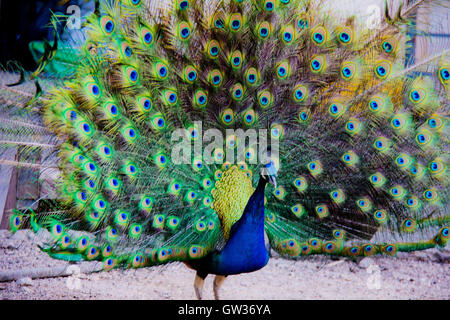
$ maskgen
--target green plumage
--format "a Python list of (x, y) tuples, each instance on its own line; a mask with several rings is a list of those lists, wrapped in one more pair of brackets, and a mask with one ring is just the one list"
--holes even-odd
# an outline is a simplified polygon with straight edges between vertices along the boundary
[[(426, 62), (405, 68), (404, 57), (409, 49), (408, 16), (389, 17), (387, 26), (376, 30), (365, 29), (352, 18), (337, 20), (321, 9), (317, 3), (305, 0), (279, 1), (177, 1), (165, 10), (150, 10), (145, 1), (101, 3), (100, 13), (87, 16), (86, 41), (76, 50), (76, 65), (35, 103), (27, 118), (2, 104), (2, 113), (11, 112), (25, 123), (41, 123), (56, 136), (52, 149), (58, 160), (57, 201), (42, 200), (38, 210), (18, 209), (12, 218), (12, 231), (31, 225), (36, 232), (51, 231), (42, 249), (54, 258), (70, 260), (102, 260), (106, 270), (116, 267), (143, 267), (173, 261), (186, 261), (203, 257), (215, 250), (221, 250), (227, 241), (226, 219), (238, 220), (260, 177), (262, 141), (239, 136), (239, 130), (266, 130), (268, 142), (279, 144), (277, 186), (265, 188), (265, 229), (272, 248), (285, 256), (299, 257), (310, 254), (358, 256), (416, 250), (445, 245), (449, 237), (448, 192), (448, 47)], [(24, 139), (28, 149), (41, 150), (44, 134), (30, 124), (14, 127), (1, 117), (2, 151)], [(190, 146), (182, 162), (174, 151), (180, 140)], [(222, 176), (234, 175), (233, 170), (241, 171), (240, 190)], [(211, 128), (221, 134), (224, 141), (218, 142), (205, 135)], [(430, 75), (416, 75), (425, 65), (434, 70)], [(182, 136), (173, 136), (177, 129), (184, 129)], [(203, 141), (203, 149), (196, 148)]]

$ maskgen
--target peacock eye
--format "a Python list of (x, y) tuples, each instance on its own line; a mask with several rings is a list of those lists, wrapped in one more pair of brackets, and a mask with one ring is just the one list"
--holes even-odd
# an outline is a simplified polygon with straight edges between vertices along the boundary
[(159, 74), (161, 77), (165, 77), (167, 74), (167, 68), (165, 67), (161, 67), (159, 70)]
[(440, 72), (441, 77), (445, 80), (446, 80), (446, 81), (450, 79), (450, 73), (448, 69), (443, 68)]
[(384, 76), (386, 73), (386, 69), (383, 67), (381, 66), (377, 68), (377, 71), (379, 75)]
[(114, 25), (112, 21), (108, 21), (105, 25), (105, 29), (108, 33), (112, 32), (113, 28), (114, 30)]
[(211, 48), (210, 51), (210, 52), (212, 56), (217, 56), (219, 52), (219, 51), (218, 47), (215, 46)]
[(308, 118), (308, 114), (304, 112), (301, 112), (300, 117), (302, 120), (306, 121)]
[(221, 19), (217, 19), (216, 21), (215, 19), (214, 25), (215, 23), (215, 27), (220, 29), (224, 27), (225, 24), (223, 20)]
[(392, 51), (393, 47), (389, 42), (384, 42), (383, 45), (383, 49), (386, 51), (384, 52), (390, 53)]
[(189, 8), (189, 2), (187, 1), (181, 1), (179, 5), (180, 10), (184, 10), (188, 8)]
[(117, 107), (114, 105), (113, 104), (110, 108), (110, 110), (113, 115), (117, 114)]
[(127, 46), (124, 51), (126, 56), (129, 57), (130, 57), (132, 53), (132, 49), (128, 46)]
[(300, 29), (304, 29), (309, 27), (309, 25), (308, 21), (304, 20), (305, 19), (300, 19), (298, 22), (298, 26)]
[(191, 31), (187, 28), (183, 28), (181, 31), (182, 36), (183, 38), (187, 38), (189, 36), (190, 32)]
[(152, 34), (150, 32), (146, 32), (148, 33), (145, 33), (144, 38), (146, 43), (151, 43), (153, 38)]
[(350, 36), (346, 33), (344, 32), (340, 34), (340, 39), (345, 43), (346, 43), (350, 40)]
[(90, 126), (89, 125), (85, 123), (84, 125), (83, 123), (83, 130), (87, 133), (91, 132), (90, 131)]
[(312, 63), (312, 67), (316, 70), (320, 68), (320, 62), (317, 60), (313, 60)]
[(91, 90), (92, 94), (96, 96), (100, 94), (99, 93), (100, 91), (98, 86), (94, 84), (94, 85), (91, 86)]
[(287, 32), (283, 34), (283, 37), (286, 42), (290, 42), (292, 39), (292, 35), (289, 33)]
[(126, 69), (126, 71), (128, 75), (130, 81), (132, 82), (136, 82), (138, 79), (138, 72), (133, 68), (130, 67)]
[(351, 70), (348, 68), (344, 68), (343, 70), (343, 74), (348, 77), (351, 75)]
[(415, 90), (411, 92), (411, 98), (415, 101), (419, 101), (421, 97), (420, 93), (417, 91)]
[(261, 28), (260, 32), (261, 36), (265, 37), (267, 36), (269, 32), (267, 28)]

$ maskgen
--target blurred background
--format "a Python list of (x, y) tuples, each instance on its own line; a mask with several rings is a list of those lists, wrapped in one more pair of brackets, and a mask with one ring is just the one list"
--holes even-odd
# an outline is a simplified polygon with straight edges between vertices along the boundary
[[(10, 0), (0, 0), (0, 65), (4, 66), (11, 61), (18, 61), (27, 70), (32, 70), (36, 68), (36, 57), (30, 49), (30, 43), (34, 41), (53, 40), (53, 27), (51, 24), (51, 17), (53, 13), (58, 15), (69, 14), (71, 5), (79, 6), (81, 17), (94, 10), (94, 1), (88, 0), (22, 0), (18, 1)], [(57, 32), (61, 35), (64, 29), (65, 23), (59, 23)]]

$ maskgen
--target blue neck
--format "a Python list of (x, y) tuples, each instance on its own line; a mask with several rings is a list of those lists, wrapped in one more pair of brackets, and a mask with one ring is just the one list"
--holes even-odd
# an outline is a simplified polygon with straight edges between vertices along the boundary
[(264, 235), (264, 222), (265, 218), (264, 209), (264, 192), (267, 181), (261, 177), (255, 191), (249, 200), (245, 208), (242, 216), (233, 226), (230, 233), (230, 237), (226, 245), (222, 251), (213, 257), (211, 273), (223, 275), (229, 275), (254, 271), (262, 268), (268, 263), (269, 256), (265, 246)]

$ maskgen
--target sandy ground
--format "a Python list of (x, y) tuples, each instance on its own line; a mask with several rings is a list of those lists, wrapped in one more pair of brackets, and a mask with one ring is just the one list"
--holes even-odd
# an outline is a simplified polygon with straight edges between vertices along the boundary
[[(448, 300), (450, 296), (449, 248), (442, 250), (429, 250), (412, 254), (405, 254), (395, 258), (382, 257), (366, 258), (356, 263), (347, 259), (333, 260), (327, 257), (310, 257), (297, 261), (286, 260), (275, 257), (271, 259), (266, 267), (257, 272), (228, 277), (223, 286), (220, 298), (233, 300), (300, 299), (314, 300), (331, 299), (435, 299)], [(99, 299), (158, 299), (162, 300), (195, 299), (193, 284), (195, 272), (187, 268), (182, 264), (172, 264), (167, 266), (134, 270), (118, 270), (67, 277), (40, 279), (22, 279), (15, 281), (0, 283), (0, 299), (32, 299), (36, 300), (59, 299), (69, 300), (76, 299), (88, 300)], [(0, 233), (0, 272), (41, 267), (68, 266), (67, 262), (54, 260), (43, 253), (31, 242), (32, 234), (27, 231), (20, 231), (13, 235), (3, 229)], [(214, 278), (210, 275), (205, 282), (204, 299), (213, 299), (212, 284)]]

